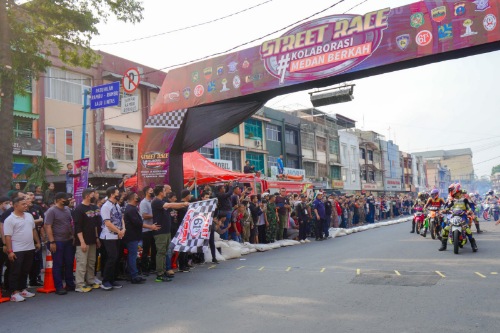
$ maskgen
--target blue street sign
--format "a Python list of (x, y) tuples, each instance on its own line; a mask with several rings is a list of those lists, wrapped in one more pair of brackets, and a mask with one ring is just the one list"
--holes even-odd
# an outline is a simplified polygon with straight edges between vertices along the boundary
[(120, 81), (107, 84), (93, 87), (91, 88), (90, 107), (91, 110), (119, 105), (120, 91)]

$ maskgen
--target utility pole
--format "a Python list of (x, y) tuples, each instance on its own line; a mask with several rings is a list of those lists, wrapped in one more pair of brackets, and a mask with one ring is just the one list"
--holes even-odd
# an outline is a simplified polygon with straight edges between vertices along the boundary
[(11, 30), (9, 24), (7, 11), (9, 8), (10, 0), (0, 0), (0, 96), (1, 100), (0, 107), (0, 133), (2, 133), (2, 143), (0, 146), (0, 192), (4, 194), (9, 191), (12, 179), (12, 163), (13, 141), (13, 118), (14, 88), (13, 80), (14, 80), (12, 68), (11, 42)]

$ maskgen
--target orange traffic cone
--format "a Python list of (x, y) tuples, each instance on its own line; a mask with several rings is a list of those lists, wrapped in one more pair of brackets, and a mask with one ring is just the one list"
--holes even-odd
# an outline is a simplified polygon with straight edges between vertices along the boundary
[(54, 283), (52, 271), (53, 263), (51, 252), (47, 250), (46, 263), (44, 279), (44, 285), (42, 288), (38, 288), (36, 292), (47, 293), (51, 293), (56, 291), (56, 289)]
[(0, 284), (0, 303), (9, 302), (10, 300), (10, 298), (8, 297), (2, 297), (2, 289)]

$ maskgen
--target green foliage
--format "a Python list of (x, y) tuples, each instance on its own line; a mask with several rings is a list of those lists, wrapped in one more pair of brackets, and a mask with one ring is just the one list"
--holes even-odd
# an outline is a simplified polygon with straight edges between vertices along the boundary
[(27, 180), (26, 188), (29, 188), (30, 185), (34, 185), (36, 186), (41, 185), (43, 189), (47, 189), (48, 183), (46, 177), (48, 173), (52, 173), (54, 175), (58, 175), (61, 170), (62, 170), (63, 166), (57, 159), (46, 157), (48, 156), (43, 156), (39, 158), (38, 157), (37, 161), (27, 168), (22, 171), (21, 175), (25, 175)]
[(492, 170), (491, 174), (494, 175), (492, 174), (499, 173), (500, 171), (500, 165), (497, 165), (493, 167)]

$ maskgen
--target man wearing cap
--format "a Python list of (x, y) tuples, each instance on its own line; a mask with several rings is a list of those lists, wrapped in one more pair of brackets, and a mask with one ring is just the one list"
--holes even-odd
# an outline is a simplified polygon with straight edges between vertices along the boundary
[(309, 219), (309, 208), (307, 204), (307, 197), (305, 194), (301, 194), (300, 196), (300, 200), (297, 204), (296, 203), (295, 210), (299, 225), (299, 240), (302, 244), (306, 242), (307, 234), (307, 226)]
[[(70, 203), (68, 193), (60, 192), (55, 195), (55, 205), (47, 210), (45, 217), (45, 222), (44, 227), (49, 243), (49, 249), (52, 254), (53, 262), (53, 277), (57, 295), (65, 295), (69, 291), (75, 291), (75, 283), (73, 277), (73, 267), (75, 256), (75, 249), (73, 245), (73, 221), (70, 209), (68, 207)], [(64, 279), (66, 284), (66, 288), (63, 287), (63, 269), (64, 271)]]
[(325, 221), (326, 214), (325, 213), (325, 206), (323, 200), (323, 193), (319, 192), (316, 197), (316, 198), (313, 203), (313, 210), (314, 214), (313, 215), (315, 218), (315, 232), (316, 240), (319, 241), (323, 240), (323, 232), (322, 228)]

